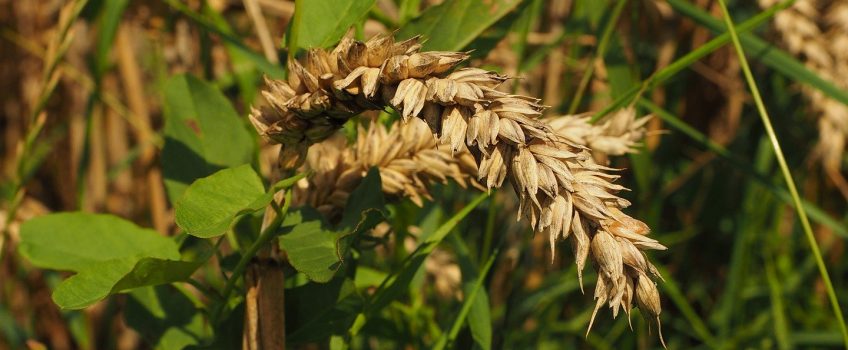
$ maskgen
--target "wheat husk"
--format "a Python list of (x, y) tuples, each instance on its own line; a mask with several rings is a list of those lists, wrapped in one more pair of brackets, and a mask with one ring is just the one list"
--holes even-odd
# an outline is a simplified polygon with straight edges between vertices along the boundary
[[(518, 218), (526, 220), (534, 230), (549, 237), (553, 254), (558, 241), (571, 237), (582, 287), (582, 272), (589, 258), (601, 271), (595, 294), (599, 304), (608, 304), (615, 317), (622, 308), (629, 314), (632, 300), (639, 300), (634, 287), (639, 279), (659, 277), (651, 263), (627, 268), (638, 273), (628, 275), (620, 245), (622, 240), (630, 244), (642, 254), (646, 250), (666, 248), (647, 236), (648, 226), (622, 212), (630, 203), (615, 194), (625, 188), (612, 182), (619, 177), (610, 173), (611, 169), (595, 163), (589, 148), (566, 137), (570, 128), (566, 126), (560, 133), (541, 118), (544, 107), (537, 98), (505, 93), (495, 89), (508, 78), (479, 68), (456, 68), (469, 55), (461, 52), (420, 52), (419, 37), (399, 42), (386, 35), (378, 35), (363, 43), (345, 37), (333, 50), (309, 49), (303, 63), (290, 59), (288, 81), (267, 80), (268, 89), (262, 93), (269, 104), (252, 110), (250, 118), (259, 133), (268, 140), (282, 145), (280, 168), (297, 168), (309, 159), (308, 153), (323, 152), (315, 162), (360, 164), (351, 172), (337, 171), (329, 176), (341, 184), (363, 175), (363, 165), (383, 164), (380, 175), (386, 168), (396, 191), (403, 191), (408, 183), (416, 190), (414, 177), (403, 173), (405, 166), (390, 167), (384, 162), (397, 160), (391, 146), (372, 147), (371, 138), (389, 137), (392, 132), (376, 127), (364, 132), (369, 137), (357, 140), (355, 154), (340, 149), (334, 160), (327, 156), (331, 151), (308, 151), (310, 146), (331, 137), (347, 120), (366, 110), (379, 110), (387, 106), (394, 108), (407, 124), (427, 126), (428, 134), (419, 126), (407, 135), (397, 131), (396, 145), (417, 144), (430, 140), (437, 142), (455, 159), (473, 159), (479, 184), (487, 189), (502, 187), (508, 178), (519, 199)], [(308, 193), (304, 196), (326, 196), (338, 202), (346, 198), (342, 193), (319, 194)], [(465, 175), (446, 173), (442, 177), (463, 180)]]

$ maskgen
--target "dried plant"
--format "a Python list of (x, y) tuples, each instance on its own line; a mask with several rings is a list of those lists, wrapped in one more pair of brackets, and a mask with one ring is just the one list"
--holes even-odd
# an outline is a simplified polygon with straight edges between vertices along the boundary
[(424, 199), (431, 199), (428, 189), (433, 182), (445, 182), (450, 178), (464, 188), (469, 184), (479, 187), (473, 177), (476, 173), (476, 162), (467, 150), (453, 155), (444, 147), (439, 147), (423, 122), (413, 120), (408, 123), (396, 123), (389, 129), (380, 124), (372, 124), (367, 130), (360, 126), (355, 143), (349, 148), (343, 135), (337, 134), (325, 141), (310, 147), (305, 166), (315, 174), (308, 180), (304, 179), (295, 189), (294, 198), (297, 204), (309, 204), (328, 216), (333, 217), (341, 212), (350, 194), (358, 185), (372, 166), (380, 171), (384, 193), (389, 195), (407, 197), (420, 206)]
[(596, 312), (604, 304), (609, 304), (614, 317), (622, 310), (629, 315), (634, 300), (645, 315), (659, 322), (660, 302), (653, 278), (660, 276), (645, 256), (643, 250), (666, 248), (647, 236), (649, 227), (620, 211), (630, 203), (614, 194), (624, 187), (611, 183), (619, 176), (608, 174), (611, 169), (594, 163), (588, 148), (576, 144), (561, 136), (539, 118), (544, 108), (536, 98), (508, 94), (494, 89), (507, 78), (490, 71), (474, 68), (454, 68), (469, 56), (460, 52), (420, 52), (419, 37), (396, 43), (390, 36), (379, 35), (364, 43), (345, 38), (332, 51), (309, 49), (304, 64), (289, 60), (289, 81), (268, 80), (269, 90), (262, 92), (270, 105), (252, 111), (250, 118), (257, 130), (270, 141), (282, 144), (279, 167), (291, 170), (304, 162), (308, 146), (327, 138), (347, 120), (365, 110), (378, 110), (388, 106), (395, 108), (406, 122), (411, 116), (424, 120), (438, 140), (454, 154), (466, 147), (474, 157), (478, 168), (478, 180), (488, 188), (501, 187), (508, 177), (520, 200), (518, 216), (527, 218), (535, 231), (549, 235), (553, 252), (557, 241), (570, 236), (582, 285), (582, 270), (590, 256), (599, 275), (595, 290)]
[[(774, 26), (780, 34), (785, 47), (791, 53), (802, 58), (807, 67), (841, 88), (848, 89), (848, 0), (797, 0), (790, 9), (782, 11), (775, 16)], [(816, 88), (804, 86), (802, 91), (810, 102), (810, 108), (818, 115), (819, 141), (815, 151), (815, 156), (820, 158), (825, 171), (848, 199), (848, 185), (841, 172), (841, 165), (848, 138), (848, 106), (827, 96)], [(760, 5), (766, 7), (776, 4), (777, 0), (760, 0)]]
[(634, 107), (628, 107), (615, 112), (598, 124), (590, 124), (591, 115), (587, 114), (562, 116), (549, 118), (545, 120), (555, 132), (565, 138), (572, 143), (586, 147), (597, 156), (605, 155), (616, 156), (636, 152), (635, 148), (646, 135), (645, 125), (651, 120), (650, 116), (638, 118)]

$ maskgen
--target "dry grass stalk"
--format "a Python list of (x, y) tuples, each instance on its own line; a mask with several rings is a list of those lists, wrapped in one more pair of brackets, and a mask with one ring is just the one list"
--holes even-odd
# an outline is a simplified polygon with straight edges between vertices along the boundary
[(549, 125), (539, 119), (544, 108), (536, 98), (504, 93), (494, 89), (508, 78), (477, 68), (454, 68), (469, 56), (460, 52), (420, 52), (419, 37), (396, 43), (390, 36), (378, 35), (364, 43), (345, 38), (331, 51), (310, 48), (304, 64), (289, 60), (289, 81), (268, 80), (269, 90), (262, 92), (270, 105), (251, 111), (251, 120), (258, 131), (270, 141), (282, 144), (279, 167), (291, 169), (304, 163), (308, 147), (329, 137), (348, 119), (366, 110), (378, 110), (390, 105), (397, 110), (405, 121), (413, 117), (423, 119), (440, 142), (456, 154), (467, 147), (476, 160), (479, 181), (488, 188), (501, 187), (508, 177), (520, 200), (519, 217), (525, 216), (535, 230), (550, 237), (552, 252), (557, 240), (571, 237), (581, 282), (583, 269), (590, 256), (599, 275), (595, 290), (596, 310), (607, 303), (615, 316), (622, 310), (629, 315), (634, 300), (645, 314), (659, 321), (659, 298), (653, 278), (660, 276), (642, 251), (666, 248), (647, 236), (649, 227), (619, 210), (630, 204), (613, 193), (625, 189), (611, 182), (619, 176), (608, 174), (611, 169), (595, 163), (588, 148), (578, 145), (555, 133)]
[[(848, 89), (848, 0), (798, 0), (789, 9), (779, 12), (775, 17), (774, 26), (780, 34), (785, 47), (791, 53), (802, 58), (806, 66), (821, 76), (843, 89)], [(841, 172), (841, 165), (848, 139), (848, 106), (827, 96), (819, 90), (805, 85), (802, 91), (810, 102), (810, 108), (817, 114), (820, 137), (814, 153), (820, 159), (825, 170), (846, 198), (848, 198), (848, 184)], [(767, 7), (775, 4), (777, 0), (760, 0), (760, 6)]]

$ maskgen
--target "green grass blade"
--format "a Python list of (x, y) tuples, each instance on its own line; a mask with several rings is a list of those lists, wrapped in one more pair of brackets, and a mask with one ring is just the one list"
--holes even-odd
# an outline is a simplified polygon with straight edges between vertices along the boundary
[(732, 20), (724, 0), (719, 0), (725, 23), (730, 34), (745, 77), (748, 84), (764, 126), (774, 148), (776, 157), (793, 200), (804, 231), (813, 254), (816, 260), (821, 277), (825, 285), (832, 308), (840, 327), (843, 338), (843, 344), (848, 348), (848, 326), (846, 326), (838, 300), (826, 266), (824, 262), (808, 218), (802, 204), (801, 200), (777, 137), (748, 63), (742, 45), (734, 27)]
[[(796, 81), (801, 82), (820, 90), (827, 95), (843, 103), (848, 104), (848, 91), (842, 89), (811, 71), (800, 62), (792, 56), (752, 34), (740, 34), (739, 38), (742, 46), (748, 54), (775, 70)], [(677, 11), (682, 13), (702, 25), (716, 32), (725, 30), (724, 25), (708, 13), (683, 0), (669, 0), (668, 3)], [(740, 32), (739, 25), (736, 30)]]
[[(690, 324), (693, 330), (703, 342), (711, 348), (716, 348), (718, 344), (715, 337), (710, 331), (703, 319), (699, 315), (688, 301), (676, 282), (673, 278), (667, 278), (664, 283), (658, 284), (662, 287), (663, 291), (671, 300)], [(671, 273), (662, 266), (657, 265), (657, 268), (661, 275), (666, 276), (671, 276)]]
[(568, 109), (567, 114), (574, 114), (579, 106), (584, 94), (594, 72), (595, 64), (598, 60), (603, 60), (611, 38), (615, 28), (626, 4), (628, 0), (618, 0), (603, 30), (600, 41), (598, 45), (596, 54), (589, 62), (589, 64), (580, 81), (577, 90), (574, 95)]
[(351, 337), (356, 335), (365, 324), (370, 316), (375, 312), (382, 309), (405, 291), (415, 274), (423, 264), (428, 256), (442, 241), (468, 214), (488, 197), (487, 192), (478, 196), (443, 224), (423, 241), (414, 252), (407, 257), (398, 271), (391, 274), (383, 281), (349, 330), (347, 335)]
[[(657, 71), (653, 74), (640, 85), (632, 88), (624, 93), (612, 103), (608, 106), (594, 115), (591, 120), (593, 124), (613, 111), (617, 110), (628, 105), (638, 98), (643, 92), (655, 87), (674, 76), (679, 72), (693, 64), (693, 63), (710, 54), (731, 41), (729, 33), (724, 33), (678, 59), (662, 69)], [(791, 5), (796, 0), (785, 0), (771, 7), (757, 15), (743, 22), (736, 27), (739, 32), (746, 32), (754, 29), (763, 24), (770, 19), (778, 12)]]
[[(669, 126), (681, 132), (732, 164), (738, 169), (755, 180), (788, 205), (795, 205), (790, 194), (785, 189), (778, 187), (771, 183), (768, 177), (754, 169), (748, 162), (737, 157), (724, 147), (712, 140), (677, 117), (664, 109), (643, 98), (639, 100), (638, 104), (660, 118)], [(826, 226), (842, 238), (848, 238), (848, 230), (843, 224), (829, 216), (826, 212), (812, 203), (802, 199), (802, 206), (809, 216), (818, 223)]]
[(200, 14), (193, 11), (185, 5), (176, 0), (162, 0), (167, 4), (187, 17), (202, 28), (215, 34), (225, 41), (233, 45), (233, 48), (243, 52), (260, 70), (274, 78), (281, 78), (285, 76), (285, 72), (283, 68), (270, 62), (262, 55), (249, 48), (238, 38), (234, 34), (229, 32), (225, 29), (220, 28), (212, 21)]
[(452, 343), (456, 338), (462, 326), (465, 322), (466, 317), (470, 311), (473, 304), (479, 292), (488, 273), (497, 257), (499, 250), (496, 249), (490, 256), (486, 264), (482, 267), (471, 291), (464, 302), (460, 311), (448, 333), (444, 333), (433, 348), (439, 350), (444, 349), (447, 345)]

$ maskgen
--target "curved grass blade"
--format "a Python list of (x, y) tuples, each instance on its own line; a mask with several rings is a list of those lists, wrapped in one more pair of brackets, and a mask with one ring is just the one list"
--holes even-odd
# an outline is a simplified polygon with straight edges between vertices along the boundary
[[(641, 84), (633, 87), (627, 91), (605, 108), (594, 115), (591, 120), (592, 123), (596, 122), (608, 114), (625, 106), (630, 104), (644, 92), (656, 86), (672, 77), (695, 62), (708, 55), (730, 42), (730, 36), (727, 32), (711, 40), (694, 50), (681, 57), (662, 69), (655, 72)], [(795, 0), (784, 0), (784, 1), (739, 24), (736, 31), (743, 32), (747, 32), (763, 24), (770, 19), (778, 12), (786, 8), (792, 4)]]
[[(728, 150), (666, 110), (643, 98), (638, 101), (639, 106), (647, 109), (662, 120), (668, 125), (686, 135), (727, 161), (734, 165), (739, 170), (755, 179), (757, 183), (763, 186), (773, 194), (787, 204), (794, 206), (795, 205), (790, 194), (784, 189), (772, 184), (766, 175), (760, 173), (756, 170), (747, 162), (734, 155)], [(848, 230), (843, 224), (829, 216), (825, 211), (819, 208), (814, 204), (802, 199), (801, 203), (804, 209), (811, 218), (818, 223), (826, 226), (839, 236), (844, 238), (848, 238)]]
[(782, 150), (752, 73), (748, 64), (744, 50), (735, 29), (730, 15), (724, 0), (718, 0), (723, 14), (725, 24), (730, 34), (745, 77), (750, 89), (758, 111), (775, 152), (776, 157), (790, 193), (812, 252), (816, 260), (821, 277), (825, 285), (828, 297), (842, 333), (844, 346), (848, 347), (848, 330), (835, 291), (812, 229), (793, 179)]
[(433, 348), (439, 350), (444, 349), (447, 345), (452, 343), (456, 338), (464, 323), (480, 290), (487, 275), (495, 260), (499, 253), (499, 249), (496, 249), (490, 256), (487, 262), (481, 269), (478, 277), (475, 282), (471, 291), (464, 302), (460, 311), (448, 333), (443, 333), (441, 337)]

